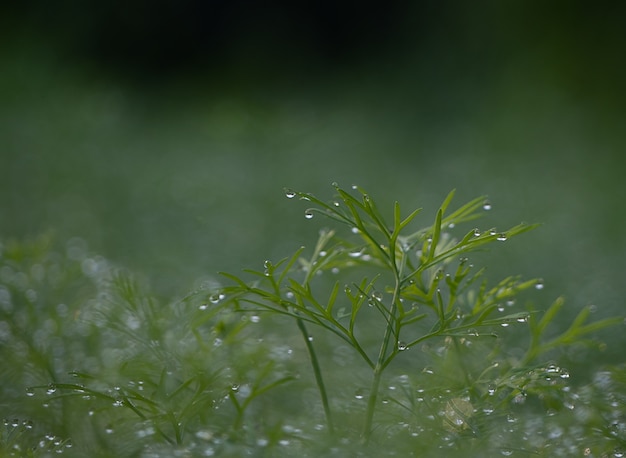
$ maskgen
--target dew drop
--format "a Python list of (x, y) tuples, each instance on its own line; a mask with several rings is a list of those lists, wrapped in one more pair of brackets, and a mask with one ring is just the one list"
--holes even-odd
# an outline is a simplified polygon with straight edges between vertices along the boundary
[(546, 368), (546, 372), (551, 373), (555, 373), (560, 372), (560, 368), (555, 364), (549, 364)]
[(405, 342), (401, 341), (400, 340), (397, 344), (399, 352), (400, 351), (404, 351), (408, 349), (409, 348), (407, 344)]
[(309, 209), (305, 211), (304, 215), (306, 219), (312, 219), (314, 215), (312, 211), (312, 210)]
[(114, 431), (114, 427), (113, 429), (112, 425), (107, 425), (105, 428), (105, 433), (110, 434), (112, 434)]
[(256, 444), (260, 447), (264, 447), (268, 445), (269, 444), (269, 440), (265, 438), (259, 438), (258, 440), (257, 438)]
[(513, 453), (512, 449), (504, 448), (502, 449), (501, 450), (501, 454), (504, 456), (511, 456)]
[(356, 391), (354, 397), (355, 395), (355, 399), (360, 400), (362, 400), (364, 397), (363, 391), (359, 389), (359, 390)]
[(477, 228), (476, 227), (473, 231), (473, 235), (476, 237), (479, 237), (481, 234), (479, 229)]
[(501, 241), (506, 241), (507, 239), (507, 235), (505, 233), (501, 233), (497, 236), (496, 240)]
[(250, 321), (253, 323), (259, 323), (261, 319), (260, 318), (258, 315), (254, 315), (250, 317)]
[(499, 325), (502, 327), (508, 327), (510, 324), (506, 322), (504, 322)]
[(207, 309), (208, 308), (208, 304), (204, 303), (205, 304), (201, 304), (198, 308), (199, 308), (199, 310), (203, 311)]
[(535, 285), (535, 288), (538, 290), (542, 290), (544, 288), (544, 284), (543, 280), (539, 279)]
[(495, 393), (496, 389), (496, 385), (494, 384), (489, 384), (487, 391), (490, 396), (493, 396)]
[(209, 301), (214, 304), (215, 304), (219, 303), (220, 299), (221, 299), (220, 294), (214, 294), (209, 297)]
[(291, 189), (287, 188), (284, 188), (285, 196), (290, 199), (292, 199), (296, 196), (296, 192)]
[(358, 186), (355, 184), (354, 183), (351, 187), (351, 189), (356, 190), (358, 189)]
[(27, 396), (31, 397), (35, 395), (35, 390), (31, 387), (27, 387), (26, 390), (26, 396)]
[(487, 211), (491, 210), (492, 209), (492, 205), (490, 201), (489, 200), (485, 200), (483, 203), (483, 209)]
[(521, 316), (517, 318), (516, 321), (522, 323), (526, 323), (528, 320), (528, 316)]
[(515, 404), (524, 404), (526, 400), (527, 395), (526, 392), (521, 392), (517, 394), (516, 394), (512, 401)]
[(358, 258), (362, 256), (364, 251), (364, 249), (361, 249), (361, 250), (349, 252), (348, 255), (349, 257), (354, 258)]
[(351, 232), (354, 234), (358, 234), (360, 231), (356, 226), (351, 228)]
[(57, 388), (55, 384), (54, 383), (50, 383), (47, 388), (46, 393), (49, 395), (54, 394), (57, 390)]

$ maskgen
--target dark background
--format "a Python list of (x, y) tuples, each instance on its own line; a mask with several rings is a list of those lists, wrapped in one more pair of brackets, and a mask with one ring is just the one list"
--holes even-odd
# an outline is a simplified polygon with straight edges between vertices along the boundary
[[(364, 186), (387, 209), (397, 199), (406, 207), (425, 206), (424, 225), (450, 189), (457, 188), (457, 204), (487, 193), (495, 206), (480, 226), (505, 228), (521, 221), (544, 222), (541, 228), (486, 255), (493, 276), (518, 273), (547, 280), (538, 306), (546, 306), (558, 295), (565, 294), (570, 319), (583, 305), (596, 304), (595, 318), (624, 314), (626, 259), (623, 204), (626, 191), (624, 180), (626, 6), (620, 2), (518, 1), (443, 2), (219, 1), (134, 1), (84, 2), (67, 0), (58, 2), (28, 1), (2, 6), (0, 21), (0, 236), (22, 238), (53, 230), (60, 241), (79, 236), (95, 251), (146, 276), (159, 294), (178, 296), (219, 271), (261, 266), (264, 258), (279, 259), (302, 244), (312, 245), (322, 221), (304, 221), (303, 206), (283, 198), (283, 185), (331, 199), (331, 181)], [(624, 342), (619, 329), (602, 338), (610, 343), (605, 357), (616, 362)]]

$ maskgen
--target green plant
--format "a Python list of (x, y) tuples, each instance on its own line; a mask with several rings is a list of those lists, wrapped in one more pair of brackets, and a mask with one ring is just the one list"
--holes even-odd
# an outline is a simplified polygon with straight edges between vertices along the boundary
[[(483, 197), (475, 199), (453, 211), (448, 211), (454, 192), (448, 195), (437, 212), (433, 224), (421, 229), (409, 230), (420, 209), (403, 216), (398, 202), (394, 203), (390, 224), (369, 194), (354, 185), (352, 193), (333, 183), (337, 198), (329, 204), (310, 194), (286, 189), (286, 197), (302, 199), (312, 206), (305, 210), (305, 218), (312, 219), (316, 212), (345, 227), (345, 235), (334, 229), (323, 229), (312, 252), (306, 257), (304, 248), (297, 250), (294, 255), (277, 262), (265, 261), (263, 271), (247, 270), (258, 279), (249, 283), (235, 275), (224, 273), (235, 284), (222, 290), (235, 310), (253, 313), (267, 312), (292, 318), (304, 339), (330, 434), (335, 430), (331, 406), (322, 368), (308, 329), (312, 326), (320, 327), (348, 345), (370, 371), (371, 381), (361, 434), (362, 440), (368, 444), (375, 429), (374, 415), (382, 405), (379, 400), (383, 375), (392, 363), (406, 354), (406, 350), (431, 341), (442, 343), (446, 357), (439, 359), (457, 379), (451, 386), (459, 395), (447, 397), (444, 409), (437, 413), (447, 429), (458, 432), (466, 428), (479, 435), (469, 418), (476, 409), (474, 403), (504, 389), (508, 393), (500, 396), (502, 404), (533, 391), (559, 391), (562, 387), (549, 383), (557, 376), (568, 378), (567, 372), (553, 364), (537, 363), (538, 356), (557, 347), (577, 343), (585, 335), (621, 321), (612, 318), (585, 325), (590, 309), (584, 309), (569, 329), (559, 336), (544, 343), (544, 331), (564, 303), (560, 297), (538, 321), (536, 310), (509, 311), (517, 296), (531, 288), (543, 289), (542, 279), (522, 280), (518, 277), (507, 277), (490, 287), (484, 276), (485, 270), (472, 268), (467, 256), (491, 244), (503, 242), (532, 229), (536, 225), (520, 224), (505, 231), (470, 229), (457, 238), (450, 234), (459, 225), (476, 219), (492, 205)], [(523, 323), (530, 326), (531, 341), (523, 356), (495, 363), (498, 353), (507, 353), (495, 330)], [(466, 348), (474, 341), (492, 340), (493, 347), (482, 361), (473, 360)], [(408, 403), (392, 398), (385, 399), (415, 414), (414, 394), (407, 391)], [(343, 288), (340, 279), (328, 282), (323, 276), (328, 273), (349, 281)], [(368, 308), (378, 313), (377, 320), (363, 310)], [(372, 333), (380, 339), (372, 346)]]

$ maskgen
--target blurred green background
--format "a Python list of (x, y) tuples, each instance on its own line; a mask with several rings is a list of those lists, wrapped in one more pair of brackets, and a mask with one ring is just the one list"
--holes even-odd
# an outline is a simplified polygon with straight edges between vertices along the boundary
[[(53, 230), (60, 241), (81, 236), (93, 251), (145, 275), (158, 293), (169, 296), (182, 294), (204, 279), (215, 278), (218, 270), (235, 271), (285, 256), (302, 244), (312, 245), (321, 222), (303, 219), (304, 207), (284, 198), (283, 185), (331, 199), (331, 181), (347, 186), (357, 182), (386, 206), (398, 199), (405, 207), (425, 206), (424, 225), (450, 189), (457, 188), (457, 205), (483, 193), (491, 197), (493, 209), (479, 226), (503, 228), (523, 221), (544, 223), (542, 227), (488, 255), (492, 276), (517, 273), (546, 279), (545, 307), (560, 293), (566, 296), (571, 318), (583, 305), (596, 304), (598, 318), (624, 313), (626, 254), (624, 227), (626, 120), (625, 3), (556, 1), (412, 2), (311, 2), (183, 1), (83, 2), (65, 0), (60, 2), (28, 1), (4, 7), (0, 18), (0, 236), (22, 238)], [(626, 342), (620, 329), (602, 336), (609, 346), (603, 358), (618, 363)]]

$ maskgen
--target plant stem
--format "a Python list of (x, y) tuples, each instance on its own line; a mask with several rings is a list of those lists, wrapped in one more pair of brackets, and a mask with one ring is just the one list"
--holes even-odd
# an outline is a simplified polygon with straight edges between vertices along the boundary
[(301, 332), (306, 345), (320, 395), (325, 413), (328, 430), (331, 435), (334, 434), (334, 426), (327, 394), (324, 383), (321, 370), (317, 356), (306, 327), (304, 321), (297, 317), (296, 322)]
[(371, 435), (374, 412), (376, 407), (377, 397), (382, 374), (386, 366), (385, 362), (388, 349), (393, 330), (393, 325), (397, 311), (396, 300), (399, 294), (400, 284), (398, 272), (396, 272), (396, 282), (388, 319), (383, 340), (380, 349), (377, 361), (374, 370), (372, 384), (366, 413), (366, 417), (364, 427), (362, 434), (363, 441), (367, 444)]

